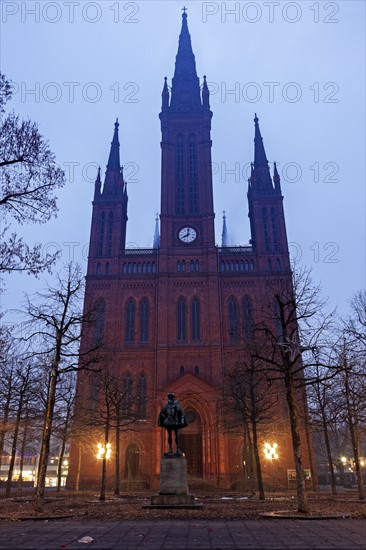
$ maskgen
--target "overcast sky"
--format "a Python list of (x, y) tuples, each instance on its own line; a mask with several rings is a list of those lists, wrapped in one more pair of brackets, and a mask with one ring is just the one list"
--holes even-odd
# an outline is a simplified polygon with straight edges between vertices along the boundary
[[(257, 111), (268, 160), (277, 162), (281, 177), (290, 254), (313, 268), (315, 282), (322, 282), (324, 293), (341, 314), (347, 312), (350, 295), (365, 285), (365, 2), (348, 0), (333, 2), (186, 2), (189, 28), (199, 77), (207, 76), (211, 94), (216, 240), (220, 245), (222, 225), (222, 211), (226, 210), (229, 238), (232, 244), (246, 244), (250, 238), (247, 201), (247, 166), (253, 159), (254, 115)], [(1, 70), (14, 82), (16, 92), (9, 106), (22, 115), (36, 121), (67, 174), (67, 184), (60, 193), (58, 218), (44, 226), (27, 226), (26, 233), (29, 242), (43, 242), (46, 250), (61, 249), (61, 263), (73, 258), (81, 262), (86, 272), (86, 250), (89, 237), (93, 191), (97, 165), (105, 170), (116, 116), (120, 123), (121, 161), (124, 165), (129, 194), (127, 246), (152, 247), (156, 211), (160, 212), (160, 124), (161, 92), (165, 75), (171, 82), (181, 25), (182, 1), (100, 1), (19, 2), (3, 0), (1, 4)], [(23, 291), (32, 292), (44, 282), (25, 275), (6, 277), (6, 291), (2, 297), (2, 308), (19, 307)]]

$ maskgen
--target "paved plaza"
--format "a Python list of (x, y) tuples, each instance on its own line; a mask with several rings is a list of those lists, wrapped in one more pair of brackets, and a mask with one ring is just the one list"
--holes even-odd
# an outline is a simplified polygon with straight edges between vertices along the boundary
[(358, 519), (314, 520), (264, 520), (226, 521), (151, 521), (72, 521), (68, 520), (44, 521), (0, 522), (0, 549), (54, 550), (62, 548), (74, 549), (85, 548), (105, 550), (111, 549), (130, 550), (138, 549), (150, 550), (237, 549), (359, 549), (366, 550), (366, 521)]

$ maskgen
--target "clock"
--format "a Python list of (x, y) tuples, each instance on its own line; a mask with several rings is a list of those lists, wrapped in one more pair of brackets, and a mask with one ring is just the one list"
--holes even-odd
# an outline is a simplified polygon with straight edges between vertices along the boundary
[(186, 243), (191, 243), (196, 239), (197, 235), (197, 234), (196, 230), (191, 227), (187, 226), (180, 229), (178, 235), (181, 242)]

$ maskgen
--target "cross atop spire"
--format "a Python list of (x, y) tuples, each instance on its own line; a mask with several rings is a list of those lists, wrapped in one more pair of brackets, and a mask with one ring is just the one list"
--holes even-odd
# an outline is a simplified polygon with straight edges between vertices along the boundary
[(257, 192), (263, 193), (264, 192), (273, 191), (273, 185), (269, 169), (268, 161), (266, 155), (259, 125), (259, 120), (255, 112), (254, 124), (255, 123), (254, 152), (254, 163), (252, 164), (251, 175), (250, 179), (252, 187), (255, 187)]
[(107, 166), (107, 170), (111, 170), (115, 171), (119, 173), (120, 171), (120, 156), (119, 149), (120, 151), (119, 134), (119, 124), (117, 117), (114, 126), (114, 131), (113, 138), (111, 144), (111, 148)]
[(178, 51), (176, 56), (175, 69), (172, 85), (171, 99), (170, 106), (171, 110), (179, 112), (198, 111), (202, 109), (200, 93), (199, 81), (196, 70), (195, 57), (193, 53), (190, 34), (188, 29), (186, 7), (182, 8), (182, 25), (179, 40)]

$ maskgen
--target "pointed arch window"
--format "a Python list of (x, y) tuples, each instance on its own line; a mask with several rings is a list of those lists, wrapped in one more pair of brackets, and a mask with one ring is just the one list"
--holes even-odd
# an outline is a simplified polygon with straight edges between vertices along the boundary
[(147, 384), (146, 379), (144, 375), (141, 375), (138, 380), (137, 398), (137, 402), (138, 414), (139, 419), (145, 419), (146, 417), (146, 412), (147, 390)]
[(104, 334), (105, 312), (105, 304), (104, 300), (98, 300), (95, 305), (95, 312), (94, 335), (94, 343), (99, 344), (102, 342)]
[(279, 272), (281, 271), (281, 263), (279, 258), (277, 258), (276, 261), (276, 271)]
[(185, 298), (180, 298), (177, 305), (177, 341), (178, 341), (182, 342), (186, 340), (186, 303), (184, 299)]
[(96, 270), (96, 274), (99, 275), (101, 271), (101, 264), (99, 261), (97, 264)]
[(105, 227), (105, 212), (101, 212), (99, 217), (98, 228), (97, 246), (97, 250), (96, 252), (97, 256), (102, 256), (103, 254), (104, 237)]
[(189, 139), (189, 197), (190, 213), (194, 214), (198, 212), (198, 196), (197, 173), (197, 162), (196, 143), (195, 136), (191, 135)]
[(194, 260), (192, 259), (190, 262), (190, 271), (193, 272), (194, 272), (195, 268)]
[(105, 268), (105, 274), (109, 274), (110, 272), (110, 264), (111, 263), (107, 262)]
[(132, 404), (133, 400), (132, 389), (132, 380), (129, 374), (128, 374), (124, 377), (122, 385), (122, 415), (126, 417), (130, 416), (131, 412)]
[(229, 302), (229, 312), (228, 310), (229, 316), (229, 334), (231, 342), (237, 342), (239, 338), (239, 321), (238, 308), (238, 304), (235, 298), (231, 298)]
[(265, 250), (266, 252), (270, 252), (270, 241), (269, 230), (267, 209), (262, 207), (262, 216), (263, 230), (264, 238)]
[(268, 258), (267, 261), (267, 269), (268, 271), (272, 271), (272, 262), (270, 258)]
[(186, 264), (185, 260), (182, 260), (181, 269), (182, 272), (185, 272), (186, 270)]
[(251, 338), (253, 335), (253, 309), (251, 299), (247, 296), (246, 295), (243, 299), (243, 324), (244, 334), (246, 338)]
[(199, 300), (196, 298), (192, 301), (191, 312), (191, 337), (192, 341), (199, 341), (200, 339), (200, 304)]
[(147, 299), (143, 299), (140, 305), (140, 323), (139, 340), (142, 344), (148, 342), (149, 336), (149, 305)]
[(279, 252), (280, 248), (278, 238), (278, 234), (277, 213), (275, 207), (271, 207), (270, 211), (271, 221), (272, 235), (274, 248), (274, 252)]
[(107, 239), (106, 252), (106, 256), (111, 256), (112, 254), (113, 231), (113, 226), (114, 216), (113, 212), (109, 212), (108, 216), (107, 231)]
[(185, 209), (184, 198), (184, 169), (183, 146), (183, 139), (180, 134), (177, 139), (176, 145), (175, 158), (175, 167), (176, 189), (176, 214), (183, 214)]
[(126, 314), (125, 337), (125, 342), (126, 344), (130, 344), (134, 343), (135, 325), (135, 304), (131, 298), (127, 303), (126, 310)]

